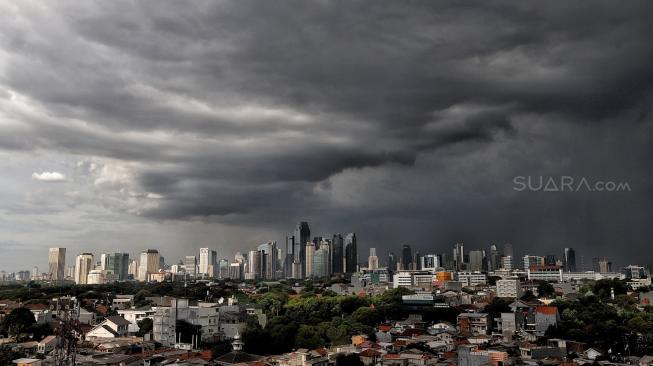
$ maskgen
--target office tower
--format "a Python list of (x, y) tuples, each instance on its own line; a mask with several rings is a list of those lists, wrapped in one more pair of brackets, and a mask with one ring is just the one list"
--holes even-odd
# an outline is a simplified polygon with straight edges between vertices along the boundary
[(469, 251), (469, 262), (467, 268), (470, 271), (475, 272), (479, 272), (483, 270), (484, 252), (481, 250), (472, 250), (474, 251)]
[(228, 278), (235, 280), (240, 280), (244, 278), (243, 267), (244, 266), (240, 263), (238, 262), (234, 262), (229, 264), (228, 269)]
[(260, 254), (262, 268), (260, 274), (262, 278), (269, 279), (271, 280), (276, 278), (277, 267), (278, 263), (278, 253), (276, 241), (270, 241), (270, 242), (259, 245), (258, 249), (261, 253)]
[(200, 248), (199, 265), (199, 275), (204, 277), (213, 278), (215, 277), (215, 269), (217, 269), (217, 252), (208, 248)]
[(48, 265), (48, 274), (49, 280), (60, 282), (64, 280), (65, 262), (65, 258), (66, 248), (49, 248)]
[(138, 279), (139, 275), (139, 262), (135, 260), (131, 260), (129, 263), (128, 274), (132, 279)]
[(376, 249), (374, 248), (370, 248), (370, 253), (368, 259), (368, 269), (375, 269), (379, 268), (379, 260), (376, 254)]
[(515, 257), (514, 254), (514, 252), (512, 244), (508, 243), (505, 243), (503, 249), (503, 256), (509, 256), (513, 258)]
[(39, 270), (37, 266), (34, 266), (32, 271), (31, 278), (33, 280), (39, 280), (40, 278)]
[(238, 252), (234, 255), (234, 261), (239, 263), (244, 264), (245, 263), (247, 259), (246, 258), (242, 253)]
[(464, 244), (462, 243), (457, 243), (454, 245), (453, 254), (454, 268), (456, 271), (460, 271), (466, 269), (465, 260), (464, 248)]
[(160, 266), (160, 256), (159, 252), (155, 249), (149, 249), (142, 252), (140, 256), (140, 261), (138, 267), (138, 279), (141, 281), (149, 281), (150, 274), (158, 273)]
[(435, 273), (435, 272), (440, 265), (439, 260), (437, 255), (433, 254), (426, 254), (426, 255), (420, 258), (420, 266), (422, 270), (429, 271), (433, 273)]
[(600, 259), (597, 257), (593, 257), (592, 260), (592, 270), (596, 272), (598, 272), (600, 271), (599, 267), (599, 263)]
[(421, 256), (419, 250), (418, 250), (414, 253), (412, 263), (412, 269), (415, 270), (420, 270), (421, 268), (421, 259), (420, 261)]
[(331, 272), (336, 275), (339, 275), (344, 273), (343, 261), (344, 257), (344, 237), (340, 234), (334, 234), (331, 245), (331, 265), (332, 267)]
[(490, 252), (488, 264), (489, 270), (494, 271), (495, 271), (500, 268), (501, 264), (501, 257), (499, 253), (496, 245), (491, 245), (490, 248)]
[[(130, 262), (128, 253), (113, 253), (111, 254), (102, 254), (101, 269), (106, 271), (106, 274), (112, 275), (114, 279), (122, 281), (127, 280), (129, 275), (129, 268)], [(102, 263), (105, 265), (102, 268)]]
[(100, 269), (103, 270), (107, 270), (108, 266), (109, 256), (108, 254), (102, 253), (100, 257)]
[[(315, 251), (313, 262), (313, 271), (312, 275), (317, 278), (324, 278), (329, 277), (329, 251), (330, 253), (329, 244), (326, 242), (322, 241), (319, 249)], [(307, 253), (308, 256), (308, 250)]]
[(511, 270), (514, 268), (513, 257), (511, 256), (504, 256), (502, 259), (502, 268), (507, 270)]
[(305, 265), (304, 273), (306, 277), (311, 277), (313, 274), (314, 259), (315, 251), (315, 244), (312, 242), (307, 242), (305, 246), (305, 253), (306, 257), (304, 265)]
[(450, 252), (445, 252), (440, 254), (441, 264), (442, 267), (447, 270), (454, 270), (455, 266), (452, 255)]
[(388, 257), (387, 268), (389, 272), (393, 272), (397, 270), (397, 259), (394, 253), (392, 252), (391, 251), (388, 255)]
[(565, 271), (570, 272), (575, 272), (577, 271), (575, 254), (575, 250), (572, 248), (565, 248), (564, 251), (564, 267)]
[(296, 227), (294, 233), (294, 249), (293, 254), (295, 263), (300, 263), (301, 273), (302, 278), (306, 277), (305, 270), (306, 256), (305, 249), (306, 243), (310, 241), (310, 230), (309, 226), (307, 222), (299, 222)]
[(283, 270), (285, 278), (292, 278), (292, 265), (294, 261), (294, 252), (295, 248), (294, 241), (294, 236), (286, 236), (285, 255), (283, 259)]
[(355, 233), (349, 233), (345, 236), (344, 243), (344, 264), (345, 272), (349, 274), (353, 273), (357, 271), (358, 258), (357, 249), (357, 239)]
[(262, 278), (263, 269), (263, 265), (261, 255), (261, 251), (257, 250), (253, 250), (248, 252), (248, 270), (249, 278), (254, 279)]
[(604, 259), (598, 262), (599, 272), (602, 273), (608, 273), (612, 272), (612, 262), (608, 261)]
[(401, 264), (401, 269), (404, 270), (410, 270), (412, 266), (411, 266), (413, 258), (412, 254), (412, 250), (410, 246), (411, 245), (403, 245), (402, 249)]
[(197, 260), (196, 256), (192, 255), (190, 256), (185, 256), (184, 261), (184, 269), (187, 274), (192, 277), (196, 277), (198, 276), (197, 269)]
[(75, 264), (75, 269), (74, 280), (76, 284), (87, 284), (88, 275), (93, 268), (94, 256), (90, 253), (82, 253), (76, 257)]
[(229, 274), (230, 268), (230, 264), (228, 260), (224, 259), (220, 259), (218, 263), (218, 268), (219, 266), (218, 273), (218, 277), (221, 279), (225, 279), (229, 278), (230, 272)]

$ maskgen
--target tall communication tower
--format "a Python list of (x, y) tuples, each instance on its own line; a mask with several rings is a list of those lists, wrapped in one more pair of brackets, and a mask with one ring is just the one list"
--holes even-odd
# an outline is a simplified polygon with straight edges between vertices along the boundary
[(79, 336), (81, 335), (79, 323), (79, 305), (76, 298), (72, 297), (70, 298), (59, 298), (57, 302), (57, 314), (59, 322), (56, 332), (57, 342), (53, 352), (56, 366), (73, 366), (76, 364), (77, 346)]

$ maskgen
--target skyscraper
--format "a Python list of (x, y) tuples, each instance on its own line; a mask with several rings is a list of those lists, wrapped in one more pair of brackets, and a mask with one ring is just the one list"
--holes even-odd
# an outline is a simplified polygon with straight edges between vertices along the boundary
[(411, 245), (403, 245), (402, 249), (401, 264), (401, 269), (404, 270), (410, 270), (413, 258), (412, 254), (412, 250), (410, 246)]
[(426, 255), (420, 258), (421, 268), (423, 270), (430, 271), (435, 274), (436, 269), (441, 266), (440, 265), (438, 257), (434, 254), (426, 254)]
[(331, 270), (333, 274), (338, 275), (344, 273), (343, 261), (344, 257), (344, 240), (342, 234), (334, 234), (331, 245), (331, 264), (332, 268)]
[(104, 270), (106, 270), (107, 274), (113, 274), (117, 280), (123, 281), (128, 279), (129, 263), (129, 253), (113, 253), (111, 254), (105, 254), (101, 255), (105, 258)]
[(305, 267), (304, 272), (306, 277), (312, 277), (313, 275), (314, 260), (315, 252), (315, 244), (312, 242), (307, 242), (305, 248), (305, 254), (306, 258), (305, 263)]
[(64, 280), (65, 260), (66, 248), (49, 248), (48, 265), (48, 276), (50, 280), (60, 282)]
[(196, 277), (198, 276), (197, 269), (197, 260), (196, 256), (192, 255), (193, 256), (186, 256), (184, 259), (184, 267), (185, 271), (188, 275), (192, 277)]
[(329, 244), (326, 242), (322, 241), (322, 243), (319, 248), (319, 249), (315, 251), (313, 269), (313, 276), (317, 278), (322, 278), (329, 277), (329, 255), (330, 251)]
[(139, 274), (138, 279), (141, 281), (148, 281), (150, 275), (154, 273), (158, 273), (160, 266), (160, 256), (159, 252), (155, 249), (149, 249), (142, 252), (140, 256), (140, 261), (138, 267), (138, 272)]
[(503, 251), (503, 255), (507, 257), (508, 256), (515, 258), (512, 244), (508, 243), (505, 243), (504, 246)]
[(397, 259), (394, 253), (392, 252), (391, 251), (388, 255), (388, 262), (387, 264), (389, 273), (397, 270)]
[(370, 248), (370, 254), (368, 258), (368, 269), (377, 269), (379, 266), (379, 260), (376, 254), (376, 252), (375, 248)]
[(300, 267), (302, 272), (302, 278), (306, 276), (305, 269), (306, 257), (305, 248), (306, 244), (310, 241), (310, 229), (308, 223), (303, 221), (298, 223), (295, 229), (294, 236), (294, 249), (293, 254), (295, 263), (301, 263)]
[(262, 253), (260, 253), (262, 264), (261, 274), (263, 278), (272, 280), (276, 278), (277, 267), (278, 261), (278, 253), (276, 241), (270, 241), (270, 242), (259, 245), (258, 250)]
[(489, 270), (494, 271), (495, 271), (501, 267), (501, 256), (500, 256), (496, 245), (492, 244), (490, 247), (490, 250), (488, 264)]
[(464, 248), (464, 244), (462, 243), (456, 243), (454, 246), (453, 252), (453, 256), (454, 266), (456, 271), (460, 271), (466, 269), (465, 262)]
[(285, 257), (283, 261), (283, 270), (285, 278), (292, 278), (292, 267), (294, 260), (294, 252), (295, 248), (294, 241), (294, 236), (286, 236)]
[(344, 243), (344, 264), (345, 272), (349, 274), (353, 273), (357, 271), (358, 258), (357, 249), (357, 239), (355, 233), (349, 233), (345, 236)]
[(575, 250), (569, 247), (564, 249), (564, 267), (567, 272), (575, 272), (577, 271), (575, 254)]
[(469, 264), (467, 270), (475, 272), (479, 272), (483, 270), (484, 252), (481, 250), (472, 250), (474, 251), (469, 251)]
[(89, 253), (82, 253), (76, 257), (75, 264), (75, 269), (74, 280), (76, 284), (87, 284), (88, 275), (93, 268), (94, 262), (94, 258), (93, 254)]
[(217, 268), (217, 252), (208, 248), (200, 248), (199, 265), (199, 271), (198, 275), (205, 277), (212, 278), (216, 277), (214, 272)]

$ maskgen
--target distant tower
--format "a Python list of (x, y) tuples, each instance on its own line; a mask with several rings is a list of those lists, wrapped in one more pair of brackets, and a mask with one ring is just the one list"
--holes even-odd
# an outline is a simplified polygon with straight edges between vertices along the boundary
[(65, 259), (66, 253), (66, 248), (49, 248), (48, 265), (48, 273), (49, 279), (58, 282), (62, 282), (64, 279)]
[(357, 239), (355, 233), (350, 233), (345, 236), (344, 243), (344, 261), (345, 272), (350, 274), (357, 271), (358, 258), (357, 251)]
[(413, 259), (412, 254), (412, 248), (408, 245), (403, 245), (402, 249), (401, 264), (402, 270), (410, 270), (411, 268), (411, 264)]
[(572, 248), (565, 248), (564, 251), (564, 267), (567, 272), (575, 272), (577, 271), (575, 254), (575, 250)]
[(295, 229), (294, 236), (294, 262), (300, 264), (301, 272), (302, 270), (301, 277), (302, 279), (306, 276), (305, 270), (306, 256), (305, 248), (306, 244), (310, 241), (310, 229), (308, 223), (303, 221), (298, 223)]
[(379, 260), (376, 254), (376, 249), (374, 248), (370, 248), (370, 254), (368, 258), (368, 269), (377, 269), (379, 266)]
[(392, 272), (396, 271), (397, 267), (397, 259), (394, 253), (392, 252), (390, 252), (388, 256), (388, 260), (387, 264), (388, 268), (388, 271)]

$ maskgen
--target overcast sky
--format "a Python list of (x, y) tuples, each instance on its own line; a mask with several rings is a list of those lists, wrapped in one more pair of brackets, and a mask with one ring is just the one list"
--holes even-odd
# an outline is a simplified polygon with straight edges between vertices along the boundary
[[(384, 262), (387, 251), (408, 243), (423, 253), (448, 251), (459, 240), (470, 249), (511, 242), (518, 253), (561, 254), (564, 246), (574, 246), (587, 267), (595, 255), (620, 263), (653, 263), (653, 114), (653, 3), (646, 1), (569, 2), (311, 1), (70, 1), (42, 2), (0, 1), (0, 269), (15, 270), (46, 266), (48, 246), (68, 247), (68, 263), (80, 252), (128, 251), (133, 255), (146, 248), (158, 248), (170, 263), (205, 246), (216, 248), (224, 258), (272, 239), (281, 243), (299, 220), (308, 220), (315, 235), (354, 231), (359, 235), (360, 259), (366, 258), (368, 247), (377, 247)], [(571, 177), (628, 183), (630, 192), (515, 191), (515, 176)]]

